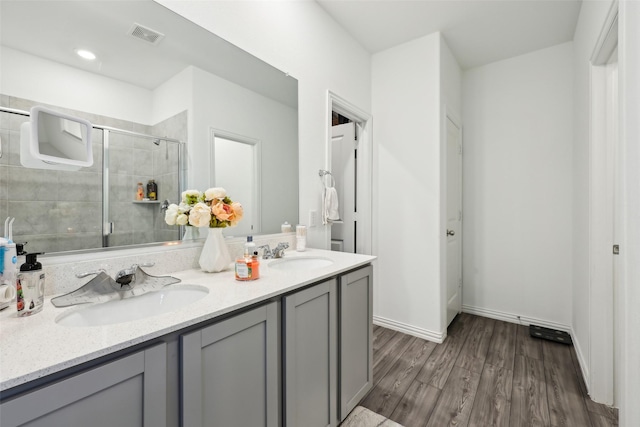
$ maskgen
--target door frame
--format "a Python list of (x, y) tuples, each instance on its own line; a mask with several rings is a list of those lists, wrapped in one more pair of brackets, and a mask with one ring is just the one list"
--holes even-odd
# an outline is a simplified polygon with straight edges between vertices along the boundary
[[(377, 214), (373, 211), (376, 188), (373, 184), (373, 166), (372, 119), (371, 115), (333, 92), (327, 91), (327, 114), (325, 123), (327, 123), (325, 166), (327, 170), (331, 171), (331, 119), (333, 110), (356, 123), (356, 134), (358, 138), (358, 165), (356, 177), (358, 184), (356, 203), (358, 207), (356, 226), (356, 240), (355, 245), (356, 253), (372, 255), (376, 250), (376, 236), (373, 224)], [(325, 226), (325, 247), (330, 248), (331, 233), (330, 228)]]
[[(617, 221), (613, 213), (621, 208), (619, 201), (615, 199), (615, 188), (621, 184), (619, 173), (620, 169), (616, 163), (616, 149), (615, 145), (619, 144), (619, 107), (612, 105), (609, 58), (618, 46), (618, 7), (615, 1), (609, 12), (590, 59), (590, 101), (589, 176), (589, 329), (587, 348), (588, 359), (586, 364), (582, 353), (583, 349), (576, 348), (589, 394), (593, 400), (610, 405), (615, 404), (615, 338), (616, 334), (614, 308), (616, 306), (613, 275), (614, 270), (612, 248), (615, 243), (614, 227)], [(611, 114), (618, 111), (618, 118)], [(615, 97), (615, 102), (619, 103), (619, 97)]]
[(464, 247), (463, 242), (463, 222), (464, 218), (463, 195), (464, 186), (463, 183), (463, 176), (464, 131), (461, 116), (449, 106), (444, 104), (442, 109), (442, 113), (440, 135), (440, 162), (441, 166), (440, 171), (440, 179), (441, 183), (440, 192), (440, 227), (441, 231), (440, 236), (440, 300), (441, 314), (440, 318), (442, 327), (443, 336), (446, 337), (447, 325), (447, 309), (448, 305), (447, 290), (448, 285), (447, 282), (448, 277), (447, 270), (447, 238), (446, 234), (447, 226), (447, 192), (448, 188), (447, 177), (447, 120), (449, 120), (460, 129), (460, 143), (462, 151), (460, 162), (460, 206), (463, 213), (461, 221), (460, 234), (460, 275), (461, 281), (460, 292), (461, 308), (463, 304), (463, 284), (464, 284), (462, 267)]
[(260, 234), (262, 229), (262, 213), (258, 207), (262, 206), (261, 175), (261, 152), (262, 144), (261, 140), (253, 138), (216, 128), (209, 127), (209, 159), (211, 167), (209, 177), (209, 184), (211, 187), (215, 186), (215, 138), (217, 137), (234, 141), (240, 143), (249, 145), (253, 147), (253, 160), (255, 167), (255, 173), (253, 185), (255, 190), (253, 200), (247, 201), (243, 201), (243, 208), (246, 210), (250, 208), (254, 219), (254, 227), (252, 234)]

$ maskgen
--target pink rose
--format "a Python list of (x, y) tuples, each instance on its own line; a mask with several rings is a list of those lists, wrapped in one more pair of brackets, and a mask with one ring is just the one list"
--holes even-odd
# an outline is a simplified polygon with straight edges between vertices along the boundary
[(241, 204), (237, 202), (233, 202), (230, 206), (233, 213), (233, 218), (229, 220), (231, 221), (231, 226), (234, 226), (242, 219), (243, 215), (243, 208)]
[(220, 221), (229, 221), (233, 214), (233, 212), (230, 205), (227, 205), (220, 201), (220, 202), (213, 204), (211, 208), (211, 211), (216, 218)]

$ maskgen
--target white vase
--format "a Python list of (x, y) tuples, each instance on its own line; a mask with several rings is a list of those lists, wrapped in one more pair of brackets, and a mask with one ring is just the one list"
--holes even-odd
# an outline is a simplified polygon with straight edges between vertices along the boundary
[(183, 241), (192, 242), (200, 238), (199, 228), (198, 227), (190, 226), (185, 226), (184, 229), (184, 235), (182, 239)]
[(227, 268), (231, 262), (231, 258), (222, 232), (222, 228), (209, 228), (206, 240), (203, 247), (201, 255), (199, 259), (199, 264), (202, 270), (208, 272), (220, 272)]

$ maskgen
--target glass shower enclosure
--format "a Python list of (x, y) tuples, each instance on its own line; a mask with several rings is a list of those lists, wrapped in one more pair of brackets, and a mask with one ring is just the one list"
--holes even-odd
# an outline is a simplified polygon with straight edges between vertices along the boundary
[[(180, 240), (182, 227), (168, 226), (164, 221), (164, 210), (169, 203), (178, 203), (186, 178), (186, 144), (181, 140), (160, 135), (164, 134), (162, 127), (140, 126), (141, 132), (94, 124), (92, 136), (94, 162), (92, 166), (75, 171), (63, 171), (24, 168), (20, 162), (20, 125), (29, 119), (29, 112), (0, 106), (0, 219), (15, 217), (13, 225), (13, 241), (28, 242), (27, 251), (48, 253), (145, 244)], [(157, 184), (157, 200), (147, 200), (146, 188), (151, 179)], [(144, 200), (137, 200), (139, 182), (144, 187)]]

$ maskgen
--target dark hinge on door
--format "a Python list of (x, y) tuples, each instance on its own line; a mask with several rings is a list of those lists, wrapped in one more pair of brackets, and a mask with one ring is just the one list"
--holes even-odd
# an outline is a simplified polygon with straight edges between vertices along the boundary
[(620, 251), (619, 245), (615, 244), (617, 245), (613, 245), (613, 254), (615, 255), (619, 255)]

